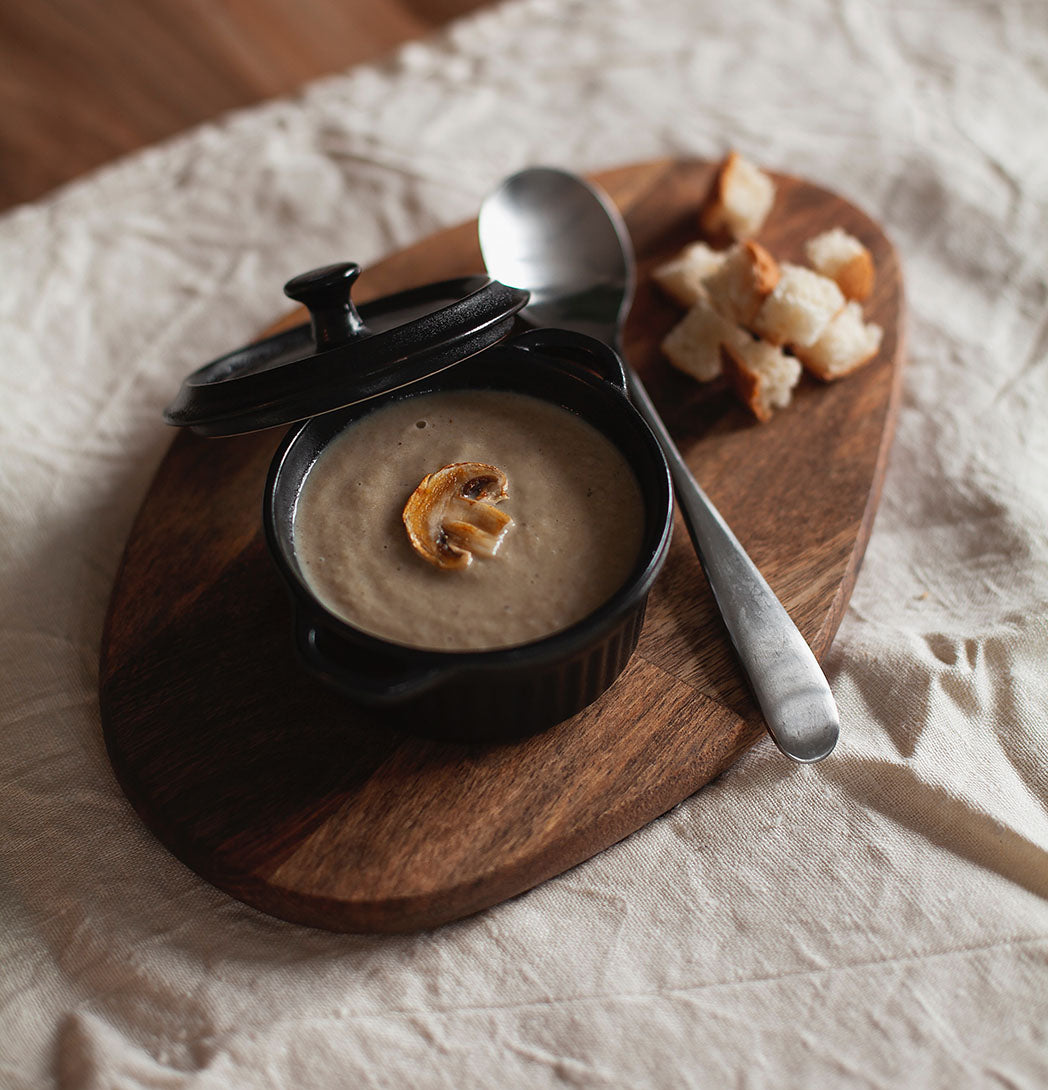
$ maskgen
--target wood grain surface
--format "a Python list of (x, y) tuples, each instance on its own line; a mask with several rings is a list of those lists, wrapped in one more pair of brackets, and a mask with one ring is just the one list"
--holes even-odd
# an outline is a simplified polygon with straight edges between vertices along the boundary
[[(281, 435), (269, 432), (221, 441), (177, 435), (134, 525), (112, 597), (101, 662), (101, 707), (106, 744), (120, 784), (148, 827), (185, 863), (229, 894), (287, 920), (338, 930), (393, 931), (433, 927), (511, 897), (612, 845), (702, 787), (755, 743), (770, 745), (682, 524), (652, 595), (639, 649), (616, 684), (588, 710), (537, 736), (515, 744), (469, 747), (400, 734), (307, 677), (292, 655), (290, 605), (262, 540), (261, 505), (267, 466)], [(623, 210), (639, 256), (639, 286), (624, 345), (697, 477), (738, 535), (820, 659), (829, 647), (847, 602), (871, 527), (894, 421), (902, 363), (902, 292), (895, 252), (876, 224), (856, 208), (817, 186), (780, 176), (776, 207), (760, 239), (779, 259), (800, 260), (804, 239), (833, 224), (861, 237), (874, 254), (879, 278), (866, 312), (886, 329), (880, 357), (853, 377), (828, 387), (803, 378), (792, 405), (764, 425), (755, 424), (720, 382), (702, 387), (665, 365), (657, 343), (681, 314), (651, 283), (651, 267), (697, 236), (696, 215), (713, 175), (702, 162), (663, 161), (621, 168), (596, 177)], [(360, 301), (400, 288), (482, 269), (474, 224), (463, 224), (363, 272)]]
[(425, 36), (452, 19), (481, 6), (488, 0), (220, 0), (108, 0), (100, 4), (77, 0), (0, 0), (0, 209), (31, 200), (93, 168), (231, 110), (291, 92), (309, 80), (382, 56), (403, 42)]

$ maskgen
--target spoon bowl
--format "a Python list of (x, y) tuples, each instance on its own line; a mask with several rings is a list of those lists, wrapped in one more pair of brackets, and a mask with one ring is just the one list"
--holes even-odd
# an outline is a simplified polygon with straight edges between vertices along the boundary
[[(594, 186), (568, 171), (536, 166), (511, 175), (483, 201), (478, 221), (480, 247), (489, 273), (503, 283), (528, 290), (532, 299), (520, 315), (532, 324), (582, 332), (607, 342), (621, 354), (621, 328), (632, 303), (635, 281), (633, 250), (627, 227), (611, 201)], [(678, 505), (740, 662), (750, 682), (773, 740), (789, 758), (805, 763), (822, 760), (832, 752), (839, 737), (839, 717), (829, 686), (815, 657), (773, 591), (694, 478), (635, 371), (623, 359), (629, 395), (661, 445), (670, 468)]]
[(538, 166), (511, 176), (483, 203), (478, 221), (482, 250), (489, 270), (496, 266), (502, 283), (527, 286), (531, 294), (526, 317), (532, 324), (574, 329), (613, 344), (632, 302), (635, 282), (633, 250), (627, 229), (614, 205), (569, 172)]

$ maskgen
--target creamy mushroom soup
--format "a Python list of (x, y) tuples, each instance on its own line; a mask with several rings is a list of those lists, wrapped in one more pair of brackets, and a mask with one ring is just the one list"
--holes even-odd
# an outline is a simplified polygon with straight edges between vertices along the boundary
[[(308, 472), (296, 505), (293, 531), (295, 552), (309, 587), (330, 611), (375, 636), (412, 647), (442, 650), (490, 649), (526, 643), (572, 625), (608, 599), (626, 580), (639, 554), (644, 524), (643, 502), (636, 479), (621, 453), (594, 427), (562, 408), (525, 394), (483, 390), (436, 393), (396, 401), (355, 422), (329, 444)], [(506, 476), (506, 495), (498, 507), (513, 519), (494, 556), (477, 555), (467, 567), (441, 571), (414, 550), (402, 517), (405, 505), (424, 477), (452, 463), (482, 462), (498, 467)]]

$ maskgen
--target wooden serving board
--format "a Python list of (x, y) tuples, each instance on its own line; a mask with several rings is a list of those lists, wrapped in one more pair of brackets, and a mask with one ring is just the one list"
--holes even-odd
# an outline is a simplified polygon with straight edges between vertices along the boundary
[[(261, 526), (262, 491), (280, 430), (220, 441), (177, 434), (134, 524), (112, 597), (101, 658), (101, 712), (106, 743), (119, 782), (147, 826), (185, 864), (236, 898), (290, 921), (344, 931), (399, 931), (433, 927), (518, 894), (613, 844), (701, 788), (755, 742), (770, 746), (682, 523), (652, 596), (639, 649), (621, 678), (596, 704), (564, 723), (523, 742), (475, 747), (425, 740), (394, 731), (305, 675), (292, 653), (290, 603), (265, 547)], [(801, 260), (804, 239), (837, 224), (864, 240), (876, 259), (877, 288), (865, 311), (886, 330), (879, 359), (859, 373), (830, 387), (803, 378), (791, 406), (758, 426), (720, 383), (702, 387), (666, 366), (657, 344), (681, 314), (651, 284), (651, 268), (697, 237), (697, 212), (714, 178), (710, 164), (667, 160), (615, 169), (596, 178), (623, 210), (639, 257), (639, 286), (624, 345), (693, 470), (820, 657), (826, 653), (844, 611), (872, 525), (897, 406), (902, 359), (902, 290), (896, 254), (876, 223), (844, 200), (812, 184), (780, 175), (775, 208), (760, 239), (780, 260)], [(483, 270), (474, 224), (463, 224), (365, 270), (356, 293), (361, 301), (424, 282)]]

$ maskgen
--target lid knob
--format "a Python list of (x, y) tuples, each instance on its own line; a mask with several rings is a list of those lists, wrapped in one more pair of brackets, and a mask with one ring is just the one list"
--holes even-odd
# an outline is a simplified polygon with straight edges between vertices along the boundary
[(318, 349), (334, 348), (366, 334), (367, 330), (350, 297), (351, 289), (361, 270), (359, 264), (348, 262), (321, 267), (296, 276), (285, 284), (284, 291), (288, 297), (305, 305), (310, 313), (313, 336)]

